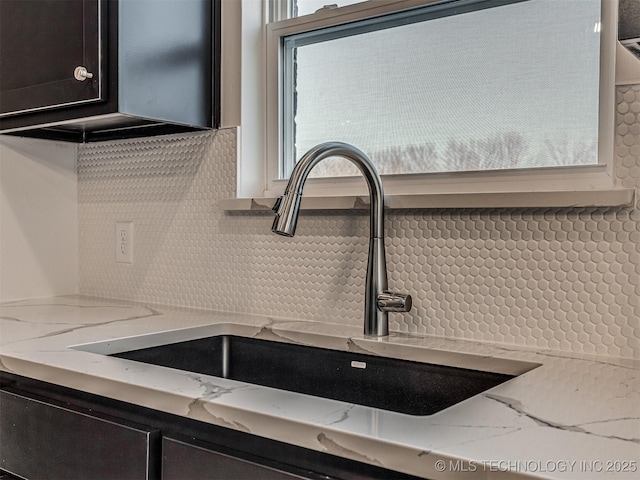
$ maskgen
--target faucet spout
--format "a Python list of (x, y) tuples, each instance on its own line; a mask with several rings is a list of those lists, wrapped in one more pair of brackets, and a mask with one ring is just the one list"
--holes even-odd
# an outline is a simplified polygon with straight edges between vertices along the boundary
[(387, 275), (384, 240), (384, 194), (381, 180), (375, 167), (369, 158), (360, 150), (348, 144), (340, 142), (328, 142), (316, 146), (307, 152), (295, 166), (283, 195), (276, 202), (273, 208), (276, 214), (271, 231), (277, 234), (290, 237), (294, 237), (304, 185), (311, 170), (322, 160), (331, 156), (340, 156), (354, 163), (367, 181), (370, 199), (370, 237), (365, 296), (364, 334), (371, 336), (388, 336), (388, 311), (410, 311), (412, 302), (409, 295), (398, 294), (387, 291)]

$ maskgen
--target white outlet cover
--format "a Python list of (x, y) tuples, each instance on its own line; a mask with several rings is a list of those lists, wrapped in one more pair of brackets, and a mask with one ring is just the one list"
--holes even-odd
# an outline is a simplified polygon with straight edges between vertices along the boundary
[(120, 263), (133, 264), (133, 243), (134, 235), (133, 222), (127, 221), (116, 222), (115, 237), (115, 242), (116, 262)]

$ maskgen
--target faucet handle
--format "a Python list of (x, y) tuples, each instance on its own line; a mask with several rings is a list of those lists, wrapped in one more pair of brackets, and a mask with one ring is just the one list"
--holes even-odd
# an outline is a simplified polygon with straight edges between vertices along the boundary
[(384, 291), (377, 295), (376, 300), (377, 306), (380, 311), (387, 312), (407, 312), (411, 310), (412, 306), (412, 299), (411, 295), (398, 293), (388, 291)]

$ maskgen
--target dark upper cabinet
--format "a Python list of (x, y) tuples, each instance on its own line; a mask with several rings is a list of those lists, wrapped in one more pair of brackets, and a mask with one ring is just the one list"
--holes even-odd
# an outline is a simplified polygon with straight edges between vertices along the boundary
[(220, 0), (0, 0), (0, 133), (82, 142), (212, 128), (219, 125)]
[[(0, 114), (5, 115), (53, 108), (83, 102), (102, 100), (101, 87), (102, 80), (100, 60), (102, 56), (101, 47), (102, 17), (100, 13), (98, 0), (60, 0), (56, 1), (30, 0), (1, 0), (0, 5)], [(78, 80), (74, 76), (77, 67)], [(81, 76), (83, 67), (86, 76)]]

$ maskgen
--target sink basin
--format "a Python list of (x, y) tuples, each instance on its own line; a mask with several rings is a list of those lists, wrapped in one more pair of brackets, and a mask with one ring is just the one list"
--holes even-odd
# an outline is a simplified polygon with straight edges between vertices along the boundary
[(435, 413), (513, 378), (513, 375), (375, 356), (229, 335), (220, 335), (112, 354), (112, 356), (185, 371), (231, 379), (253, 384), (352, 403), (412, 415), (429, 415)]

